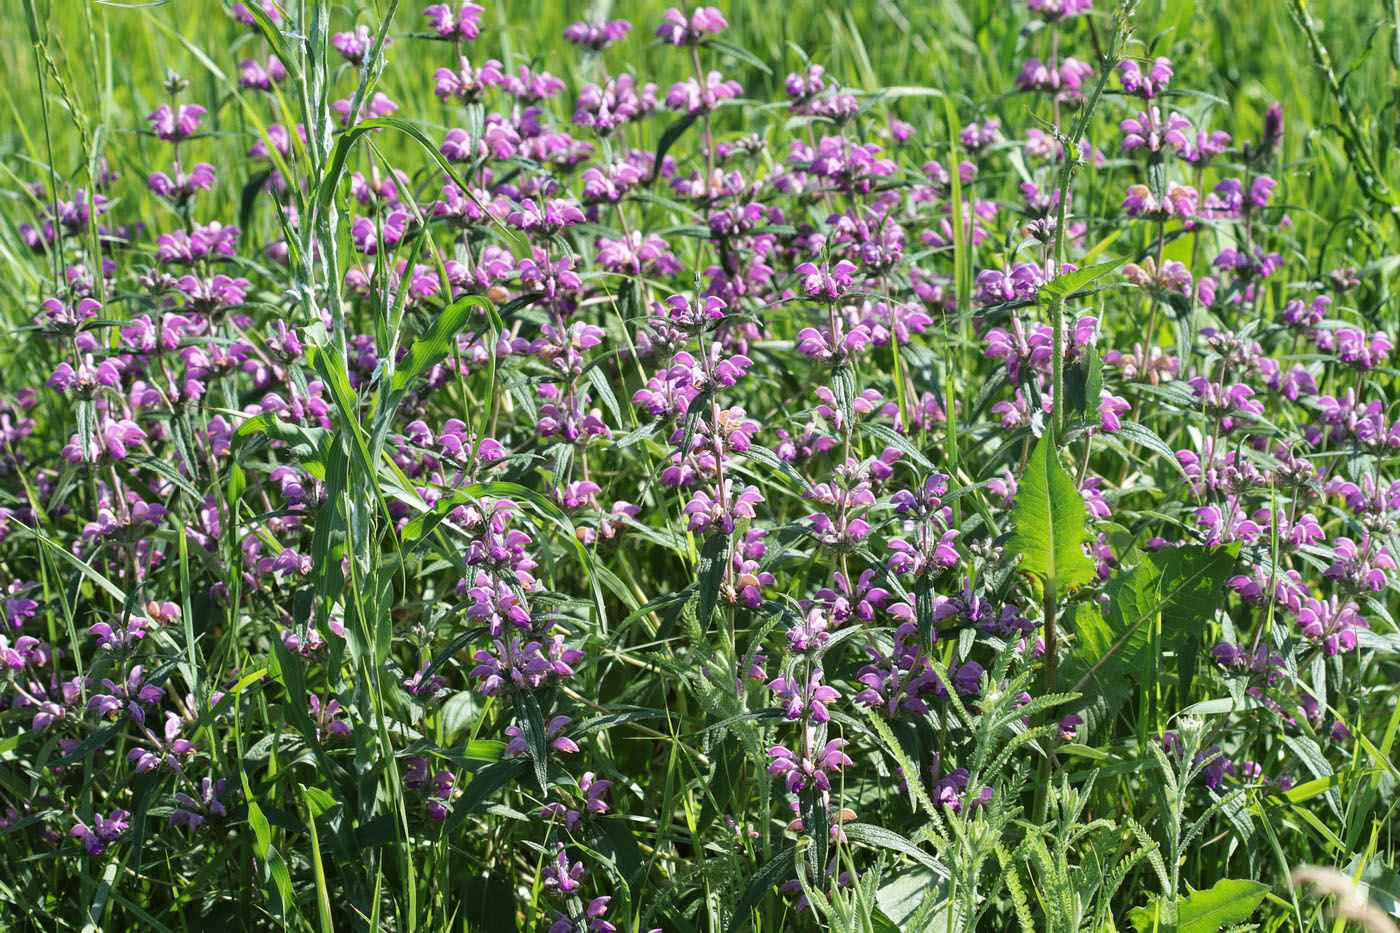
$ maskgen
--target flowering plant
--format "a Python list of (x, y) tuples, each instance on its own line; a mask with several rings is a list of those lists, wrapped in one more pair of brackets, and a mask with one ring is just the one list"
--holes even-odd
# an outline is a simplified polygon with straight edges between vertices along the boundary
[[(0, 845), (0, 888), (18, 926), (170, 929), (211, 920), (239, 928), (651, 930), (918, 929), (1332, 929), (1318, 907), (1287, 886), (1293, 864), (1334, 863), (1373, 892), (1393, 891), (1396, 526), (1400, 516), (1400, 424), (1392, 403), (1397, 178), (1362, 127), (1382, 124), (1391, 100), (1363, 115), (1302, 3), (1284, 0), (1319, 72), (1185, 37), (1187, 22), (1087, 0), (1015, 0), (922, 34), (880, 25), (903, 6), (871, 4), (864, 38), (800, 0), (779, 32), (743, 5), (627, 9), (628, 19), (452, 1), (421, 9), (249, 0), (189, 26), (160, 8), (38, 15), (25, 0), (36, 69), (10, 103), (36, 119), (5, 137), (6, 367), (0, 381)], [(141, 39), (164, 65), (70, 60), (75, 47), (100, 55), (98, 17), (112, 47), (149, 20), (169, 39)], [(1259, 90), (1283, 74), (1339, 111), (1268, 103)], [(1393, 88), (1396, 64), (1377, 55), (1355, 67)]]

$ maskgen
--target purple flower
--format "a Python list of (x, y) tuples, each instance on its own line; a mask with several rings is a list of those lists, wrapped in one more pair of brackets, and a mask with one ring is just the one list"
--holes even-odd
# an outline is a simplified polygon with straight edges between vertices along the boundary
[(341, 703), (333, 697), (323, 703), (319, 696), (312, 694), (308, 699), (311, 717), (316, 727), (316, 737), (318, 741), (332, 738), (349, 738), (352, 733), (351, 725), (339, 717), (342, 712)]
[(624, 124), (654, 110), (657, 105), (657, 85), (649, 82), (638, 87), (635, 76), (624, 74), (608, 79), (604, 86), (589, 84), (579, 92), (573, 113), (573, 123), (578, 126), (591, 128), (605, 137)]
[(429, 27), (437, 34), (436, 38), (455, 41), (470, 40), (478, 37), (480, 19), (483, 12), (482, 7), (470, 2), (458, 2), (431, 5), (423, 11), (422, 16), (428, 20)]
[(1100, 400), (1097, 409), (1100, 419), (1100, 426), (1104, 431), (1113, 432), (1121, 429), (1121, 421), (1119, 416), (1131, 410), (1131, 406), (1125, 399), (1111, 394), (1106, 390), (1101, 390)]
[(117, 841), (128, 828), (131, 815), (129, 811), (119, 809), (111, 811), (108, 816), (96, 815), (91, 828), (79, 819), (68, 834), (79, 838), (89, 855), (97, 855), (103, 852), (107, 845)]
[[(382, 92), (376, 92), (370, 100), (362, 103), (359, 111), (352, 121), (350, 112), (351, 100), (347, 99), (337, 100), (331, 104), (331, 110), (340, 117), (339, 124), (344, 127), (349, 127), (353, 124), (359, 124), (365, 120), (388, 116), (398, 109), (398, 105)], [(382, 132), (382, 129), (376, 129), (375, 132)]]
[(31, 636), (20, 636), (11, 647), (8, 636), (0, 634), (0, 664), (12, 671), (24, 670), (35, 657), (35, 649), (39, 644), (37, 640)]
[(1019, 89), (1052, 94), (1061, 101), (1069, 101), (1080, 97), (1083, 85), (1093, 74), (1092, 66), (1076, 58), (1067, 58), (1062, 62), (1051, 61), (1047, 63), (1033, 57), (1026, 62), (1016, 80)]
[(544, 888), (548, 893), (563, 897), (569, 896), (575, 893), (581, 885), (580, 880), (584, 873), (583, 862), (570, 862), (563, 843), (557, 843), (556, 856), (553, 863), (545, 867), (542, 873)]
[(718, 34), (728, 27), (728, 23), (717, 8), (700, 6), (694, 9), (688, 17), (680, 9), (672, 8), (665, 11), (663, 23), (656, 29), (656, 35), (664, 42), (679, 46), (695, 45), (707, 34)]
[(1259, 175), (1252, 179), (1249, 192), (1249, 205), (1255, 209), (1267, 207), (1272, 190), (1278, 184), (1274, 179), (1266, 175)]
[(162, 104), (147, 119), (156, 135), (165, 140), (178, 142), (191, 136), (197, 131), (202, 117), (207, 112), (205, 108), (197, 104), (178, 105), (174, 110), (169, 104)]
[(111, 359), (104, 360), (99, 364), (94, 364), (91, 354), (85, 356), (76, 369), (67, 362), (60, 363), (55, 369), (45, 385), (63, 392), (74, 390), (80, 397), (89, 398), (93, 396), (99, 386), (114, 387), (119, 386), (121, 371), (119, 361)]
[(273, 573), (283, 577), (290, 575), (304, 576), (310, 573), (314, 567), (311, 555), (302, 554), (292, 548), (284, 548), (274, 556), (263, 558), (256, 565), (257, 572), (262, 574)]
[(145, 723), (145, 709), (151, 707), (165, 695), (164, 689), (143, 683), (144, 665), (134, 665), (121, 683), (106, 679), (101, 682), (109, 693), (91, 695), (87, 709), (98, 711), (100, 716), (114, 716), (124, 711), (137, 725)]
[(114, 419), (104, 414), (92, 436), (82, 440), (75, 433), (60, 454), (69, 463), (97, 463), (108, 457), (115, 460), (125, 459), (129, 451), (147, 438), (147, 433), (129, 419)]
[(727, 478), (723, 480), (722, 493), (713, 488), (697, 490), (683, 509), (683, 513), (690, 516), (687, 527), (692, 531), (702, 534), (717, 532), (732, 535), (740, 519), (753, 519), (755, 515), (755, 506), (765, 500), (758, 488), (751, 485), (745, 486), (736, 496), (732, 479)]
[(959, 768), (951, 771), (944, 777), (934, 782), (932, 796), (935, 803), (956, 813), (961, 811), (965, 806), (969, 809), (975, 809), (989, 804), (993, 796), (993, 789), (984, 785), (977, 794), (969, 798), (965, 792), (968, 787), (970, 775), (966, 769)]
[(805, 293), (810, 296), (832, 301), (838, 300), (853, 283), (852, 273), (856, 272), (856, 266), (849, 261), (841, 260), (831, 269), (826, 261), (819, 266), (807, 261), (796, 267), (795, 272), (803, 277), (802, 285)]
[(288, 76), (282, 61), (275, 56), (269, 56), (265, 63), (255, 59), (245, 59), (240, 64), (240, 84), (242, 88), (269, 91)]
[(854, 763), (842, 750), (850, 743), (846, 740), (837, 738), (829, 741), (809, 758), (781, 746), (772, 747), (768, 754), (774, 759), (768, 770), (770, 776), (783, 776), (788, 793), (798, 794), (809, 785), (824, 793), (829, 792), (831, 787), (828, 775)]
[(556, 198), (547, 200), (540, 204), (531, 198), (526, 198), (520, 204), (519, 208), (508, 215), (507, 222), (518, 229), (529, 232), (536, 232), (547, 237), (556, 234), (566, 227), (583, 222), (587, 219), (576, 202), (566, 198)]
[(1355, 592), (1378, 592), (1388, 586), (1389, 580), (1386, 571), (1396, 571), (1396, 564), (1386, 546), (1376, 543), (1368, 533), (1363, 534), (1359, 542), (1347, 537), (1337, 537), (1334, 547), (1334, 561), (1324, 572), (1324, 578), (1342, 582)]
[[(258, 0), (257, 5), (267, 16), (274, 25), (280, 24), (284, 18), (283, 14), (275, 0)], [(243, 2), (233, 4), (233, 16), (236, 21), (248, 24), (256, 24), (255, 19)]]
[(120, 652), (138, 643), (145, 635), (144, 627), (148, 622), (140, 617), (134, 617), (123, 627), (115, 628), (107, 622), (99, 622), (89, 627), (89, 633), (96, 637), (99, 648), (105, 651)]
[(445, 685), (445, 680), (442, 676), (435, 673), (429, 674), (430, 664), (425, 661), (415, 673), (403, 681), (403, 687), (412, 696), (420, 700), (429, 700), (437, 694)]
[(1199, 167), (1203, 167), (1214, 158), (1224, 153), (1230, 144), (1231, 140), (1230, 134), (1222, 131), (1207, 132), (1199, 129), (1194, 140), (1188, 140), (1188, 145), (1180, 151), (1181, 158)]
[(1123, 88), (1127, 93), (1149, 100), (1159, 96), (1168, 86), (1173, 75), (1170, 59), (1158, 56), (1151, 64), (1148, 70), (1145, 74), (1138, 63), (1132, 60), (1125, 61), (1119, 65), (1120, 81)]
[(565, 89), (565, 83), (557, 77), (547, 72), (532, 73), (526, 65), (520, 65), (514, 74), (506, 75), (504, 85), (506, 90), (522, 104), (534, 104), (556, 96)]
[(222, 818), (227, 816), (227, 810), (221, 800), (226, 790), (227, 781), (221, 778), (216, 780), (204, 776), (199, 784), (200, 798), (197, 799), (183, 792), (177, 792), (174, 796), (175, 800), (180, 806), (173, 811), (168, 826), (186, 826), (192, 832), (196, 831), (211, 818)]
[(957, 565), (961, 558), (956, 547), (956, 541), (959, 533), (955, 528), (939, 534), (937, 530), (924, 528), (913, 543), (898, 538), (889, 541), (889, 549), (894, 552), (887, 560), (888, 567), (899, 576), (910, 572), (916, 576), (927, 574), (938, 574)]
[(71, 336), (81, 331), (88, 322), (97, 318), (99, 312), (103, 307), (100, 303), (90, 298), (83, 298), (73, 305), (66, 304), (56, 298), (49, 298), (40, 305), (40, 312), (34, 317), (34, 323), (40, 327), (51, 332)]
[(682, 270), (680, 262), (670, 250), (667, 241), (657, 234), (644, 234), (640, 231), (634, 231), (624, 239), (612, 240), (600, 236), (598, 240), (598, 263), (607, 271), (633, 275), (656, 273), (663, 275), (676, 275)]
[(154, 172), (148, 178), (148, 188), (152, 193), (168, 199), (177, 205), (184, 205), (199, 191), (209, 190), (215, 184), (216, 176), (213, 166), (204, 162), (198, 163), (186, 174), (177, 161), (173, 167), (173, 176), (160, 172)]
[(697, 114), (713, 111), (720, 101), (734, 98), (742, 93), (742, 87), (737, 81), (724, 79), (720, 73), (712, 70), (707, 75), (703, 85), (693, 77), (672, 86), (665, 99), (666, 106), (674, 110)]
[(1121, 147), (1124, 153), (1142, 148), (1155, 153), (1168, 146), (1180, 151), (1189, 150), (1191, 142), (1186, 133), (1192, 129), (1189, 121), (1179, 114), (1173, 113), (1164, 121), (1157, 106), (1153, 105), (1149, 109), (1121, 122), (1119, 127), (1126, 133)]
[(564, 648), (564, 636), (556, 634), (542, 642), (534, 640), (525, 643), (520, 636), (512, 636), (508, 642), (503, 638), (493, 639), (492, 650), (482, 649), (477, 651), (474, 657), (478, 664), (468, 675), (478, 682), (476, 689), (484, 695), (493, 696), (512, 689), (537, 690), (551, 680), (563, 680), (575, 674), (573, 666), (586, 657), (583, 651)]
[[(333, 34), (331, 38), (331, 44), (346, 60), (355, 65), (361, 65), (373, 46), (374, 36), (369, 27), (364, 24), (359, 24), (352, 30)], [(393, 41), (387, 35), (384, 41), (386, 46)]]
[[(569, 753), (577, 753), (580, 749), (573, 740), (562, 734), (564, 729), (574, 721), (568, 716), (558, 715), (550, 718), (546, 724), (546, 738), (554, 750)], [(513, 725), (505, 728), (505, 734), (512, 738), (503, 751), (503, 758), (527, 753), (528, 744), (521, 729)]]
[(142, 772), (150, 770), (162, 765), (172, 772), (182, 772), (179, 757), (193, 754), (196, 750), (196, 745), (179, 735), (185, 724), (180, 716), (172, 712), (167, 712), (163, 738), (157, 738), (148, 731), (146, 735), (151, 747), (134, 747), (128, 754), (128, 760), (134, 763), (135, 771)]
[(1092, 0), (1026, 0), (1028, 9), (1035, 13), (1048, 22), (1052, 22), (1085, 14), (1092, 10)]
[[(1147, 186), (1139, 184), (1130, 186), (1123, 202), (1123, 208), (1129, 216), (1139, 216), (1153, 220), (1164, 220), (1174, 217), (1188, 219), (1195, 215), (1200, 195), (1195, 189), (1173, 182), (1168, 184), (1163, 199), (1159, 202)], [(1144, 262), (1155, 262), (1149, 257)]]
[(564, 38), (572, 44), (596, 52), (604, 50), (611, 44), (624, 38), (632, 28), (632, 24), (625, 20), (615, 20), (607, 21), (578, 21), (568, 25), (563, 34)]
[(808, 65), (806, 73), (790, 73), (785, 80), (785, 88), (793, 103), (794, 109), (800, 111), (803, 105), (819, 94), (826, 86), (824, 79), (825, 67), (819, 64), (813, 63)]
[(1327, 656), (1334, 656), (1340, 652), (1353, 650), (1357, 644), (1356, 629), (1369, 627), (1367, 622), (1360, 614), (1356, 602), (1341, 603), (1340, 598), (1335, 595), (1326, 600), (1307, 598), (1296, 614), (1299, 630), (1311, 641), (1322, 646)]
[(768, 684), (768, 688), (785, 700), (784, 709), (785, 716), (790, 722), (809, 717), (814, 723), (825, 723), (831, 718), (826, 706), (840, 698), (841, 694), (833, 688), (821, 683), (823, 672), (819, 669), (814, 669), (805, 683), (793, 674), (778, 677)]
[(481, 99), (488, 89), (502, 86), (505, 82), (501, 61), (489, 58), (480, 67), (473, 67), (467, 56), (459, 56), (459, 67), (455, 70), (448, 68), (440, 68), (433, 75), (436, 95), (446, 101), (454, 97), (463, 102), (473, 102)]
[(1340, 328), (1330, 333), (1330, 339), (1318, 343), (1330, 343), (1323, 349), (1334, 349), (1339, 360), (1359, 370), (1369, 370), (1386, 361), (1390, 351), (1396, 347), (1385, 332), (1375, 331), (1368, 336), (1364, 330), (1353, 328)]

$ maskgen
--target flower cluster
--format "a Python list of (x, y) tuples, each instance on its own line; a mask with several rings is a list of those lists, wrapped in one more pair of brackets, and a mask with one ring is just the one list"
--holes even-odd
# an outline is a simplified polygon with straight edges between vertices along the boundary
[[(1017, 0), (1010, 35), (1027, 50), (989, 93), (948, 95), (959, 120), (931, 130), (908, 92), (881, 94), (840, 61), (763, 62), (719, 7), (679, 6), (648, 23), (586, 18), (553, 36), (562, 64), (476, 2), (435, 3), (393, 23), (347, 8), (303, 24), (294, 3), (233, 4), (227, 89), (169, 72), (158, 97), (104, 140), (120, 157), (36, 172), (14, 193), (13, 343), (0, 389), (0, 766), (0, 829), (73, 919), (96, 908), (63, 889), (72, 880), (123, 886), (114, 923), (145, 924), (148, 901), (185, 916), (188, 883), (216, 884), (226, 850), (248, 898), (288, 923), (307, 918), (329, 891), (365, 916), (443, 906), (443, 883), (554, 933), (695, 927), (678, 907), (729, 891), (684, 859), (757, 871), (785, 834), (813, 847), (801, 877), (763, 872), (804, 911), (859, 885), (874, 820), (946, 852), (1032, 799), (1021, 777), (1067, 743), (1136, 743), (1149, 734), (1208, 791), (1329, 779), (1347, 767), (1393, 634), (1400, 482), (1388, 258), (1352, 258), (1348, 237), (1321, 235), (1277, 104), (1255, 118), (1183, 92), (1194, 70), (1125, 42), (1129, 29), (1085, 0)], [(1142, 616), (1174, 669), (1153, 704), (1234, 697), (1199, 750), (1118, 693), (1144, 671)], [(1010, 705), (990, 740), (973, 725)]]

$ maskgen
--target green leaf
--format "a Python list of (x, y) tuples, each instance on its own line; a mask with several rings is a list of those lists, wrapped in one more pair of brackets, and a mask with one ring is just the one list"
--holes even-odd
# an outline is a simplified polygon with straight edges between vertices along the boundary
[(1111, 712), (1128, 693), (1130, 680), (1138, 679), (1153, 645), (1154, 624), (1159, 620), (1158, 649), (1179, 654), (1193, 639), (1199, 638), (1224, 601), (1223, 586), (1235, 567), (1240, 545), (1236, 543), (1222, 546), (1185, 545), (1142, 556), (1134, 567), (1115, 576), (1105, 588), (1107, 615), (1092, 605), (1079, 605), (1074, 616), (1075, 638), (1062, 666), (1074, 692), (1084, 693), (1091, 705), (1098, 704), (1100, 712)]
[[(674, 120), (663, 132), (659, 140), (654, 159), (654, 164), (659, 168), (662, 164), (665, 156), (669, 150), (686, 130), (698, 120), (698, 114), (687, 113)], [(652, 178), (660, 177), (658, 171)]]
[(935, 638), (934, 632), (935, 622), (936, 595), (934, 591), (933, 578), (927, 574), (921, 574), (916, 581), (914, 596), (918, 644), (931, 647)]
[(1094, 564), (1083, 551), (1082, 545), (1091, 539), (1084, 527), (1088, 516), (1084, 501), (1074, 482), (1059, 462), (1052, 432), (1047, 430), (1032, 454), (1020, 483), (1011, 514), (1017, 530), (1008, 545), (1007, 557), (1021, 556), (1019, 571), (1034, 576), (1061, 597), (1070, 589), (1090, 582), (1095, 576)]
[(843, 366), (832, 373), (831, 387), (836, 400), (839, 411), (843, 418), (846, 431), (852, 430), (857, 423), (854, 408), (854, 398), (856, 394), (856, 386), (853, 371), (847, 366)]
[(850, 823), (843, 828), (848, 839), (852, 842), (886, 850), (906, 856), (917, 862), (931, 873), (945, 880), (951, 876), (950, 870), (931, 854), (921, 849), (909, 839), (893, 831), (874, 824), (862, 823)]
[(394, 376), (393, 387), (396, 391), (402, 389), (415, 377), (444, 359), (451, 350), (452, 341), (471, 319), (473, 313), (485, 308), (487, 303), (485, 299), (479, 296), (466, 295), (460, 298), (447, 307), (433, 322), (426, 333), (412, 344), (406, 356), (398, 363)]
[(319, 479), (325, 479), (324, 463), (332, 432), (323, 428), (311, 428), (283, 421), (273, 412), (264, 412), (242, 422), (234, 432), (232, 445), (233, 453), (236, 459), (246, 442), (256, 434), (264, 434), (286, 445), (293, 457)]
[(1065, 371), (1065, 386), (1067, 399), (1081, 418), (1093, 419), (1097, 411), (1102, 388), (1102, 365), (1100, 355), (1094, 346), (1090, 345), (1076, 364)]
[(548, 751), (546, 726), (541, 708), (537, 699), (531, 692), (517, 692), (514, 697), (516, 718), (523, 732), (538, 784), (542, 793), (547, 793), (549, 788), (547, 755)]
[(649, 421), (610, 444), (611, 449), (618, 449), (626, 447), (649, 438), (656, 434), (663, 425), (661, 421)]
[(276, 56), (285, 67), (289, 78), (294, 81), (300, 81), (302, 76), (300, 59), (291, 51), (282, 32), (259, 3), (245, 4), (245, 10), (253, 18), (255, 27), (261, 33)]
[(759, 70), (768, 75), (772, 75), (772, 70), (768, 64), (746, 49), (734, 43), (725, 40), (710, 38), (701, 43), (705, 47), (714, 49), (731, 56)]
[(248, 822), (253, 829), (256, 839), (256, 853), (261, 857), (266, 857), (267, 852), (271, 845), (271, 832), (269, 823), (256, 801), (250, 801), (248, 807)]
[(1126, 262), (1129, 256), (1083, 268), (1060, 276), (1041, 286), (1038, 290), (1038, 300), (1043, 304), (1057, 299), (1063, 300), (1072, 294), (1086, 289), (1099, 279), (1115, 270)]
[(1264, 899), (1271, 887), (1256, 881), (1236, 879), (1222, 879), (1209, 889), (1193, 893), (1177, 902), (1178, 920), (1172, 925), (1167, 909), (1157, 897), (1147, 906), (1134, 909), (1130, 914), (1130, 919), (1136, 929), (1142, 931), (1155, 929), (1165, 933), (1215, 933), (1223, 927), (1246, 921)]
[(1190, 478), (1176, 456), (1175, 452), (1154, 432), (1141, 424), (1129, 422), (1123, 422), (1114, 436), (1128, 439), (1158, 454), (1175, 469), (1177, 473), (1189, 482)]
[[(935, 874), (921, 867), (901, 872), (881, 881), (876, 897), (879, 908), (900, 930), (916, 929), (910, 923), (921, 909), (928, 910), (928, 902), (935, 899), (946, 901), (947, 882), (941, 882)], [(919, 928), (930, 930), (943, 930), (947, 926), (930, 924)], [(941, 919), (948, 920), (946, 913)]]
[(728, 559), (729, 537), (723, 534), (713, 534), (706, 541), (700, 553), (697, 596), (697, 620), (701, 630), (706, 629), (714, 612)]
[(927, 470), (933, 470), (934, 466), (909, 438), (899, 434), (887, 426), (876, 422), (859, 422), (857, 426), (860, 431), (871, 435), (889, 446), (893, 447), (909, 457), (920, 466)]
[(792, 844), (788, 843), (776, 851), (762, 867), (752, 875), (751, 879), (734, 911), (728, 931), (732, 933), (747, 928), (750, 924), (749, 911), (758, 905), (771, 889), (791, 876), (793, 872)]
[(870, 918), (872, 930), (876, 933), (898, 933), (902, 928), (881, 909), (877, 906)]
[[(1400, 918), (1400, 875), (1386, 866), (1380, 857), (1373, 857), (1360, 872), (1358, 886), (1363, 894), (1373, 903), (1392, 916)], [(1353, 878), (1357, 876), (1358, 855), (1346, 866), (1345, 873)]]
[(459, 798), (453, 802), (452, 810), (443, 824), (444, 834), (453, 832), (470, 815), (478, 810), (489, 795), (517, 780), (523, 779), (531, 768), (531, 762), (523, 758), (503, 759), (487, 766), (476, 773)]

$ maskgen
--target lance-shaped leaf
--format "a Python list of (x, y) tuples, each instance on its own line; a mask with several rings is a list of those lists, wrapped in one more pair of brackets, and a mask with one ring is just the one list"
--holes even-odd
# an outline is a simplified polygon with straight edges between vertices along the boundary
[(1085, 527), (1088, 515), (1084, 500), (1072, 479), (1059, 463), (1052, 432), (1047, 431), (1034, 449), (1019, 485), (1011, 515), (1016, 531), (1008, 546), (1008, 556), (1021, 556), (1019, 569), (1038, 578), (1046, 588), (1062, 597), (1070, 588), (1091, 582), (1096, 569), (1081, 547), (1090, 539)]
[(723, 534), (713, 534), (706, 540), (701, 550), (697, 578), (697, 610), (698, 622), (702, 630), (707, 629), (717, 603), (720, 589), (724, 578), (724, 572), (729, 560), (729, 537)]
[(1080, 269), (1057, 277), (1041, 286), (1037, 292), (1037, 299), (1044, 304), (1054, 300), (1063, 300), (1073, 293), (1083, 291), (1094, 285), (1099, 279), (1112, 272), (1128, 260), (1124, 258), (1106, 262)]

